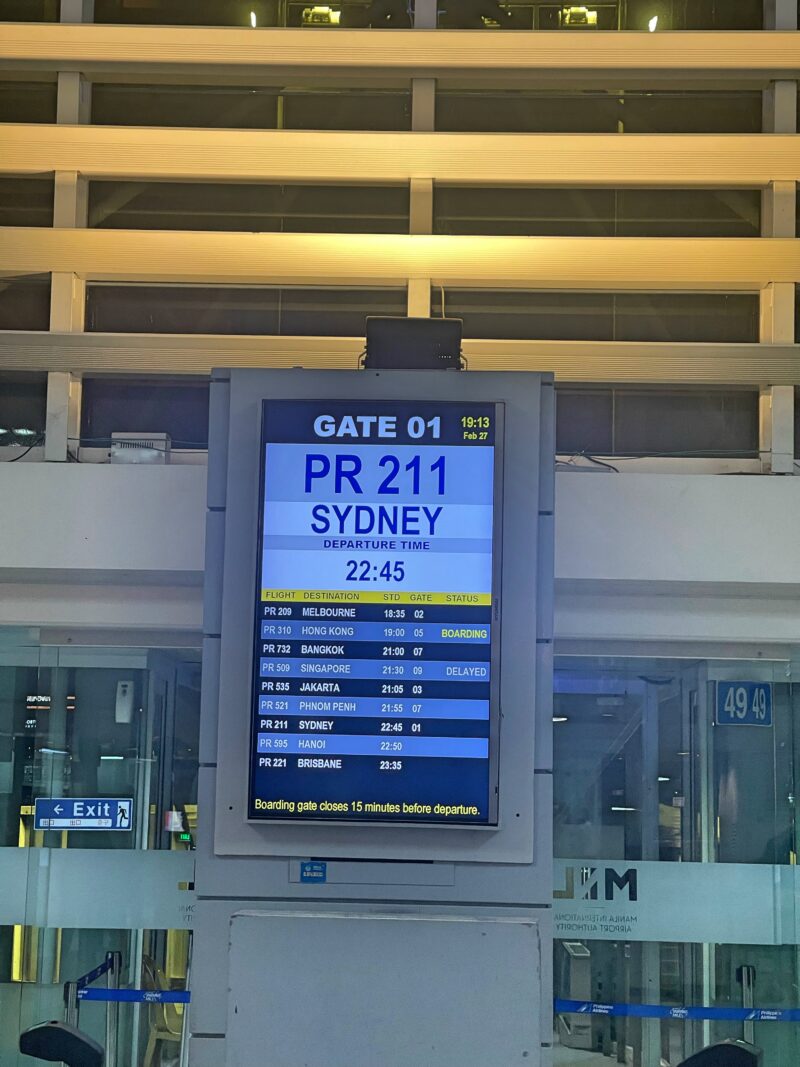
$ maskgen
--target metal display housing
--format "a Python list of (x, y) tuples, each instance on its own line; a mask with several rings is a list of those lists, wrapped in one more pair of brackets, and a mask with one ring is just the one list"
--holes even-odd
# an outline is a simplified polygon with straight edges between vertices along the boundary
[[(459, 861), (483, 864), (531, 864), (534, 858), (534, 768), (550, 766), (549, 736), (541, 734), (542, 762), (536, 761), (536, 723), (548, 722), (551, 696), (554, 400), (551, 376), (533, 374), (378, 371), (216, 371), (213, 377), (209, 480), (209, 514), (224, 512), (224, 532), (217, 523), (213, 537), (225, 537), (223, 574), (206, 574), (206, 602), (212, 614), (221, 602), (219, 700), (207, 693), (206, 710), (217, 713), (216, 754), (217, 771), (214, 852), (220, 856), (323, 856), (327, 858)], [(499, 744), (499, 819), (496, 827), (307, 823), (247, 823), (245, 809), (250, 725), (253, 578), (256, 568), (262, 399), (317, 399), (322, 396), (334, 400), (426, 400), (501, 403), (505, 413), (504, 492), (502, 502), (502, 573), (500, 594), (503, 606), (500, 685), (501, 725)], [(227, 403), (213, 397), (216, 385), (228, 388)]]
[[(233, 1067), (250, 1067), (267, 1062), (275, 1067), (374, 1067), (378, 1064), (405, 1067), (539, 1067), (543, 1038), (549, 1038), (550, 1018), (534, 1009), (541, 996), (543, 940), (538, 916), (436, 914), (432, 909), (412, 915), (349, 914), (327, 909), (279, 910), (273, 908), (235, 913), (230, 924), (230, 991), (227, 1022), (227, 1063)], [(265, 961), (270, 961), (269, 994), (264, 993)], [(269, 1050), (265, 1059), (265, 1034)]]

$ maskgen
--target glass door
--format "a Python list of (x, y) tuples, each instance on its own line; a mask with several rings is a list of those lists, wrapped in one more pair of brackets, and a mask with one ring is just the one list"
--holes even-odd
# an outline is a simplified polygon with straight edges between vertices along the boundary
[[(199, 653), (193, 649), (180, 651), (40, 645), (37, 631), (0, 631), (0, 1064), (10, 1067), (23, 1063), (15, 1048), (20, 1031), (45, 1019), (63, 1017), (63, 984), (95, 969), (109, 951), (119, 951), (124, 959), (122, 985), (168, 988), (186, 983), (191, 907), (183, 904), (182, 890), (193, 882), (192, 852), (197, 818), (196, 773), (199, 730)], [(145, 1005), (124, 1005), (120, 1012), (119, 1067), (139, 1067), (147, 1053), (176, 1048), (175, 1025), (182, 1013), (175, 1011), (169, 1028)], [(85, 1002), (81, 1007), (81, 1028), (103, 1044), (105, 1039), (105, 1005)], [(97, 823), (92, 817), (109, 815), (99, 803), (129, 817)], [(42, 816), (65, 818), (66, 825), (42, 827)]]
[[(569, 657), (556, 660), (554, 715), (554, 831), (556, 866), (556, 995), (562, 999), (629, 1005), (793, 1008), (798, 1005), (796, 907), (795, 725), (797, 701), (789, 662)], [(749, 1037), (766, 1050), (765, 1062), (794, 1062), (797, 1057), (798, 1025), (655, 1017), (581, 1016), (556, 1016), (557, 1063), (569, 1066), (611, 1059), (641, 1067), (673, 1066), (701, 1047), (726, 1037)]]

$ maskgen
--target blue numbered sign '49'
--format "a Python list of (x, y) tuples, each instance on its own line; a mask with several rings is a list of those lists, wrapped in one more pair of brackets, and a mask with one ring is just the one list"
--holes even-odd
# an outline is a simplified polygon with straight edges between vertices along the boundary
[(763, 682), (719, 681), (717, 685), (716, 714), (715, 719), (716, 725), (729, 725), (772, 726), (772, 684)]

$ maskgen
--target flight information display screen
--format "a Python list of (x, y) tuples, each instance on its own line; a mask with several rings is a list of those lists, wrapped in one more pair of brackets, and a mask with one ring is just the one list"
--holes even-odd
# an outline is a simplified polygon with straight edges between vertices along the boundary
[(259, 550), (256, 588), (249, 819), (487, 825), (497, 822), (498, 672), (502, 406), (491, 402), (264, 401), (261, 443)]

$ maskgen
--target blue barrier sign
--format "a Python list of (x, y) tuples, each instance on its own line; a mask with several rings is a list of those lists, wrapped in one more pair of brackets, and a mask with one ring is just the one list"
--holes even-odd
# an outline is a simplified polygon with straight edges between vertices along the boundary
[(84, 988), (96, 981), (110, 970), (112, 969), (113, 963), (113, 954), (109, 954), (109, 956), (104, 963), (99, 965), (94, 969), (76, 980), (75, 984), (79, 990)]
[(80, 1001), (101, 1002), (171, 1004), (188, 1004), (191, 1000), (190, 991), (170, 990), (88, 988), (79, 988), (77, 996)]
[(646, 1004), (605, 1003), (555, 998), (554, 1009), (557, 1014), (568, 1013), (638, 1018), (661, 1018), (691, 1020), (698, 1020), (772, 1022), (800, 1022), (800, 1009), (746, 1008), (704, 1006), (690, 1006), (672, 1007), (664, 1005)]
[(132, 827), (133, 799), (87, 798), (37, 798), (35, 802), (34, 830), (49, 830), (130, 831)]
[(763, 682), (729, 681), (717, 681), (717, 688), (715, 721), (717, 725), (772, 726), (772, 684)]
[(327, 863), (323, 861), (305, 861), (300, 863), (300, 879), (301, 883), (325, 883), (327, 879)]

